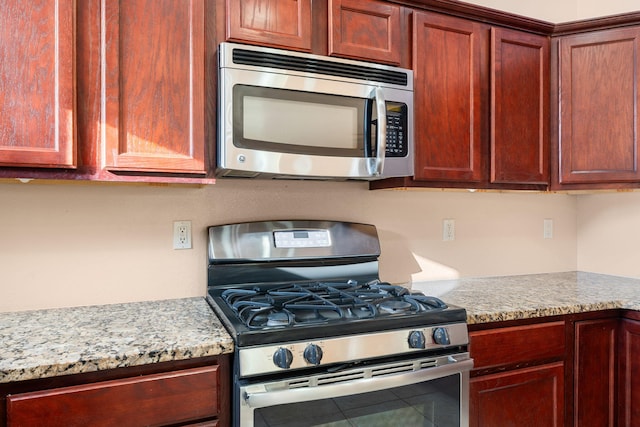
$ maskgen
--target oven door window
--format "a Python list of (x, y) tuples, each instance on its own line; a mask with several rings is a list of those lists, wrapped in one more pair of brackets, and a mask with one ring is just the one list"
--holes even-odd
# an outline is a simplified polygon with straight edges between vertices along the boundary
[(254, 411), (254, 427), (261, 427), (386, 427), (391, 426), (404, 427), (418, 426), (425, 427), (460, 427), (461, 402), (460, 375), (456, 374), (421, 383), (342, 397), (259, 408)]
[(234, 145), (243, 148), (284, 153), (348, 157), (369, 157), (371, 150), (371, 135), (375, 135), (375, 113), (372, 100), (345, 96), (243, 85), (235, 85), (233, 89), (233, 121)]

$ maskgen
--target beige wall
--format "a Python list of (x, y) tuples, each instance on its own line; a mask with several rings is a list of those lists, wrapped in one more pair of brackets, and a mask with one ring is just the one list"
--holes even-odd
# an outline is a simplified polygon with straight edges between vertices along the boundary
[[(206, 226), (228, 222), (280, 218), (318, 218), (366, 222), (377, 225), (382, 243), (381, 274), (383, 279), (397, 283), (463, 276), (498, 275), (570, 270), (576, 268), (576, 201), (574, 196), (531, 193), (485, 193), (426, 191), (368, 191), (366, 183), (350, 182), (337, 183), (325, 182), (220, 180), (216, 185), (199, 188), (115, 185), (41, 184), (0, 184), (0, 311), (158, 299), (204, 295), (206, 283)], [(194, 250), (172, 250), (172, 224), (173, 220), (192, 220), (194, 232)], [(452, 242), (442, 242), (442, 218), (455, 218), (457, 239)], [(548, 241), (542, 238), (543, 218), (554, 218), (555, 238)]]
[(522, 0), (518, 1), (510, 0), (467, 0), (466, 2), (480, 5), (546, 21), (556, 23), (586, 19), (640, 10), (640, 5), (637, 0), (614, 0), (610, 1), (594, 0)]

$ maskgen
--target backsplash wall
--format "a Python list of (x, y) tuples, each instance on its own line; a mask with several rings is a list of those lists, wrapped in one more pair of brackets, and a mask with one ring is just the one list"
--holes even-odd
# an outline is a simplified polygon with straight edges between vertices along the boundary
[[(369, 191), (367, 182), (346, 182), (219, 180), (215, 185), (203, 187), (170, 187), (133, 185), (0, 183), (0, 285), (0, 311), (8, 311), (186, 297), (204, 295), (206, 284), (206, 226), (216, 224), (264, 219), (319, 218), (371, 223), (377, 226), (382, 246), (381, 279), (396, 283), (409, 283), (444, 278), (548, 272), (576, 269), (576, 197), (562, 194), (528, 193), (493, 193), (458, 191)], [(174, 220), (192, 220), (194, 249), (172, 250), (172, 224)], [(442, 242), (442, 221), (445, 217), (456, 219), (456, 241)], [(554, 219), (554, 239), (542, 239), (544, 218)]]

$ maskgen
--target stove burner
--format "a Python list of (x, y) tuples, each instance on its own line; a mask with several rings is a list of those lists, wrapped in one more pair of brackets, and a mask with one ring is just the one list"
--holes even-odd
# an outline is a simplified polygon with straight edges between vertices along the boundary
[(429, 311), (447, 309), (446, 305), (438, 298), (425, 296), (421, 294), (411, 294), (406, 288), (376, 281), (360, 284), (352, 279), (344, 282), (319, 282), (286, 284), (281, 286), (270, 286), (246, 288), (235, 288), (224, 290), (221, 294), (222, 298), (235, 312), (245, 325), (252, 329), (267, 329), (306, 325), (321, 324), (340, 321), (361, 320), (389, 316), (407, 316)]
[(393, 313), (406, 312), (410, 311), (413, 306), (410, 302), (398, 300), (391, 300), (387, 301), (384, 301), (379, 304), (378, 307), (380, 310), (388, 313)]

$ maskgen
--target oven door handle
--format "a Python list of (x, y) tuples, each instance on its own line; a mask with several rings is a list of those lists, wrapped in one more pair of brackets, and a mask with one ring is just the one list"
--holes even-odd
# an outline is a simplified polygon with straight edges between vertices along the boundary
[(257, 392), (246, 391), (242, 393), (244, 401), (249, 407), (256, 408), (266, 407), (283, 404), (310, 401), (383, 390), (432, 380), (455, 374), (462, 373), (468, 376), (468, 372), (473, 368), (473, 359), (466, 358), (458, 361), (455, 357), (449, 357), (447, 365), (426, 368), (415, 371), (370, 378), (363, 378), (350, 381), (309, 387), (280, 390), (268, 390)]

